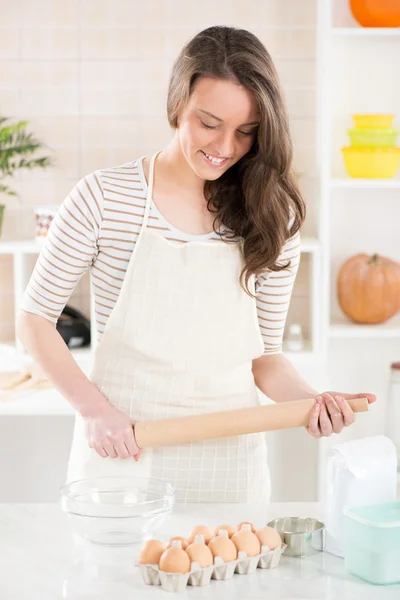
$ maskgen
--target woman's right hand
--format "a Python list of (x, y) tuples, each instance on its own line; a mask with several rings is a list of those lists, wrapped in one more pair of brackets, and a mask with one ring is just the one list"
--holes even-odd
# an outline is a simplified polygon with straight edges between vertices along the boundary
[(136, 443), (133, 430), (134, 424), (127, 415), (113, 407), (81, 369), (76, 362), (73, 356), (56, 328), (56, 324), (38, 315), (21, 310), (18, 315), (17, 330), (18, 337), (35, 362), (54, 385), (83, 419), (85, 427), (85, 434), (89, 444), (101, 457), (126, 458), (132, 457), (138, 461), (140, 454), (140, 450)]
[(134, 435), (133, 423), (129, 417), (124, 413), (117, 409), (107, 402), (107, 404), (102, 406), (97, 413), (90, 416), (84, 417), (85, 429), (85, 434), (88, 441), (89, 447), (93, 448), (101, 457), (122, 458), (127, 458), (132, 457), (137, 461), (140, 456), (140, 450), (136, 443)]

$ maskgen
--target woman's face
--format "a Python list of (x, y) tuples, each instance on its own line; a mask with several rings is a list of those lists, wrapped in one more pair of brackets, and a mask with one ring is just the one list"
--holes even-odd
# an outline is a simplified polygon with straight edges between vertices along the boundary
[(229, 80), (217, 79), (209, 77), (203, 77), (198, 80), (193, 90), (188, 103), (184, 109), (179, 120), (178, 133), (182, 152), (186, 160), (196, 174), (203, 180), (215, 180), (242, 158), (251, 148), (255, 139), (260, 117), (256, 101), (251, 92), (244, 87)]

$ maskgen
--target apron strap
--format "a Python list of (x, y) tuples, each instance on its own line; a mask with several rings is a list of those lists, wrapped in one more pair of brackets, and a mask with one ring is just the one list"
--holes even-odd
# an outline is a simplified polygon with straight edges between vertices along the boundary
[(146, 202), (144, 215), (141, 230), (143, 231), (147, 227), (148, 219), (151, 207), (152, 199), (153, 188), (154, 176), (154, 166), (155, 160), (160, 151), (153, 155), (150, 162), (149, 173)]

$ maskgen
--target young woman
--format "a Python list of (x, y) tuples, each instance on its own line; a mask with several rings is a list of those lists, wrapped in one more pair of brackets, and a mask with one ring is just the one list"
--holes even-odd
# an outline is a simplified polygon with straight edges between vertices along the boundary
[[(173, 66), (167, 101), (168, 118), (174, 134), (169, 144), (152, 157), (143, 157), (118, 167), (99, 170), (83, 178), (68, 195), (55, 218), (25, 294), (17, 332), (24, 345), (77, 412), (67, 480), (103, 475), (145, 476), (166, 479), (176, 486), (179, 501), (269, 501), (270, 487), (265, 434), (253, 434), (141, 451), (134, 442), (134, 422), (258, 405), (257, 388), (278, 403), (318, 395), (307, 431), (316, 438), (337, 432), (354, 421), (354, 415), (342, 394), (326, 393), (321, 396), (302, 379), (282, 352), (282, 337), (292, 289), (300, 259), (299, 230), (305, 216), (305, 207), (292, 171), (292, 144), (278, 77), (270, 56), (260, 41), (248, 31), (225, 27), (210, 27), (189, 40)], [(92, 277), (99, 339), (90, 381), (81, 371), (54, 326), (78, 279), (90, 268)]]

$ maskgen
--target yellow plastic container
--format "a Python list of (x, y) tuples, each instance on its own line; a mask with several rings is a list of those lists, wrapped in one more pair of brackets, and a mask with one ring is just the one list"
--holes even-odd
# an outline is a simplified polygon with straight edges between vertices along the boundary
[(394, 177), (398, 169), (400, 161), (400, 147), (390, 148), (368, 148), (344, 147), (342, 150), (345, 166), (348, 173), (352, 178), (381, 179), (386, 179)]
[(361, 129), (387, 129), (391, 128), (393, 119), (394, 119), (395, 115), (391, 114), (356, 114), (352, 116), (356, 128)]

